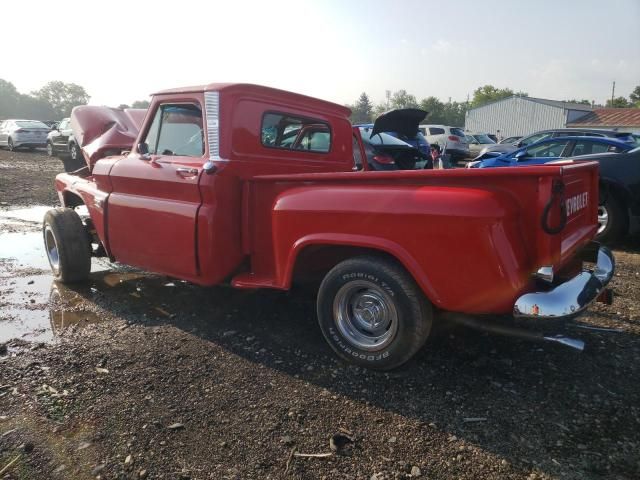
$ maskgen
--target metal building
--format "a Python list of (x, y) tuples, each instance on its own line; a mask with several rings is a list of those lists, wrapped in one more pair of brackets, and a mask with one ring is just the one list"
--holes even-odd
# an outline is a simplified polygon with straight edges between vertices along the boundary
[(465, 119), (465, 129), (469, 131), (482, 132), (496, 134), (499, 129), (501, 137), (522, 136), (541, 130), (560, 128), (565, 128), (567, 124), (575, 121), (593, 110), (592, 106), (530, 97), (514, 96), (468, 110)]

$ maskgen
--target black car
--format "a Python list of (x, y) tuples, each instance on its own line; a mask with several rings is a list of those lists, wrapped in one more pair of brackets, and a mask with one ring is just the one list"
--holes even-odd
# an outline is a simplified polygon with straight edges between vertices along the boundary
[[(359, 129), (363, 143), (367, 159), (367, 163), (372, 170), (412, 170), (422, 168), (429, 168), (429, 165), (422, 165), (428, 160), (427, 156), (411, 145), (393, 136), (383, 132), (379, 132), (373, 133), (374, 129), (370, 127), (360, 126)], [(356, 166), (358, 169), (362, 168), (362, 161), (356, 157)], [(354, 153), (360, 151), (354, 144)]]
[(70, 125), (70, 118), (65, 118), (59, 122), (58, 126), (53, 126), (51, 131), (48, 135), (47, 140), (47, 152), (50, 157), (57, 156), (65, 162), (65, 170), (70, 171), (80, 168), (84, 166), (84, 161)]
[(637, 232), (640, 228), (640, 146), (625, 153), (606, 153), (581, 156), (573, 159), (581, 161), (599, 161), (600, 181), (599, 190), (600, 194), (598, 214), (599, 227), (597, 240), (604, 242), (612, 242), (631, 232)]

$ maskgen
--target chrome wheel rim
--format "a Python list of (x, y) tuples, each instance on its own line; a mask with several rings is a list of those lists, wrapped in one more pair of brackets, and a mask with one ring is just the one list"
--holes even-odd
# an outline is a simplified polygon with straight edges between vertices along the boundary
[(605, 206), (601, 204), (598, 208), (598, 223), (599, 225), (597, 233), (600, 234), (605, 230), (609, 222), (609, 215), (607, 210)]
[(49, 225), (46, 225), (44, 232), (44, 239), (47, 256), (49, 262), (51, 267), (55, 274), (57, 274), (59, 270), (59, 253), (57, 243), (54, 235)]
[(359, 280), (347, 283), (339, 289), (333, 303), (334, 322), (344, 339), (356, 348), (367, 351), (375, 351), (383, 349), (391, 343), (395, 337), (398, 327), (398, 315), (392, 298), (386, 291), (374, 283), (364, 280)]
[(74, 145), (72, 145), (70, 155), (73, 161), (77, 159), (77, 147)]

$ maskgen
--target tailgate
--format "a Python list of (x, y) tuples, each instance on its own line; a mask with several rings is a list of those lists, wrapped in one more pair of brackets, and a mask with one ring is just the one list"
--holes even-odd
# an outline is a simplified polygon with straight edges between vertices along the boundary
[(553, 249), (559, 257), (555, 260), (563, 263), (569, 259), (577, 250), (593, 239), (597, 231), (598, 225), (597, 217), (598, 201), (598, 162), (585, 162), (565, 165), (561, 166), (560, 177), (553, 179), (551, 184), (541, 190), (544, 198), (545, 190), (548, 194), (545, 206), (550, 205), (548, 214), (543, 210), (541, 218), (542, 227), (546, 234), (553, 238)]

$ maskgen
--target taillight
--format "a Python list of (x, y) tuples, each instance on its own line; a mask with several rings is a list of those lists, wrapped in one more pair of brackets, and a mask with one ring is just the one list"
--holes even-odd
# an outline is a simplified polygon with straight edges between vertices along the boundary
[(374, 155), (373, 160), (380, 164), (389, 165), (395, 164), (395, 163), (394, 159), (390, 156), (386, 155)]
[(459, 137), (451, 135), (449, 137), (448, 135), (448, 140), (456, 142), (459, 142), (460, 141)]

